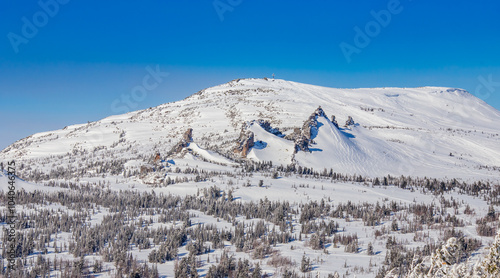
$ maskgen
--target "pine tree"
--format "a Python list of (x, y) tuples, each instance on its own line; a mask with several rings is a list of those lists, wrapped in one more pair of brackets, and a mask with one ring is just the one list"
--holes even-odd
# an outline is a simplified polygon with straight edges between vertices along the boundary
[(310, 259), (304, 255), (303, 256), (301, 261), (301, 265), (300, 270), (305, 273), (305, 272), (309, 272), (311, 268)]
[(486, 258), (483, 260), (480, 266), (481, 272), (483, 272), (491, 277), (500, 277), (500, 229), (499, 229), (495, 238), (495, 240), (490, 248), (490, 251)]
[(493, 205), (491, 204), (489, 207), (487, 215), (488, 220), (493, 221), (495, 220), (495, 209)]
[(372, 255), (374, 255), (374, 251), (372, 243), (369, 243), (368, 246), (367, 250), (367, 254), (371, 256)]
[(392, 232), (393, 231), (398, 231), (399, 229), (397, 221), (394, 219), (391, 225)]
[(261, 278), (262, 276), (260, 265), (258, 262), (255, 266), (255, 267), (252, 273), (252, 278)]

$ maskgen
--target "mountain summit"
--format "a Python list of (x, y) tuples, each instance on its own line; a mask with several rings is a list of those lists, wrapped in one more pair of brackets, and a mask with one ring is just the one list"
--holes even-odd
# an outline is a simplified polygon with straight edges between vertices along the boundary
[(236, 165), (244, 161), (271, 162), (275, 165), (293, 165), (318, 169), (332, 169), (336, 172), (372, 176), (390, 175), (449, 177), (498, 180), (500, 175), (500, 112), (464, 90), (440, 87), (335, 89), (282, 80), (265, 79), (240, 79), (202, 90), (183, 100), (121, 115), (111, 116), (96, 122), (69, 126), (59, 130), (34, 134), (15, 143), (0, 152), (0, 160), (15, 159), (26, 166), (20, 170), (20, 176), (33, 174), (48, 175), (60, 166), (68, 176), (76, 176), (90, 172), (99, 173), (98, 165), (115, 165), (117, 175), (121, 171), (134, 171), (152, 156), (159, 154), (165, 158), (186, 154), (183, 149), (189, 150), (189, 159), (199, 159), (214, 163)]

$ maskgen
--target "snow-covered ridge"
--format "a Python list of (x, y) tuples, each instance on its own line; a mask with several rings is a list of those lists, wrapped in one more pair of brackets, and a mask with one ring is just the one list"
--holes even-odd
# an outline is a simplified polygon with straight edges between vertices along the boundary
[[(227, 158), (240, 159), (234, 151), (244, 123), (262, 119), (286, 135), (293, 133), (295, 129), (302, 128), (303, 124), (320, 105), (327, 117), (318, 118), (319, 125), (311, 150), (294, 152), (294, 142), (268, 132), (258, 125), (251, 125), (250, 130), (255, 136), (255, 142), (245, 159), (257, 161), (271, 161), (275, 164), (295, 163), (302, 166), (318, 168), (332, 168), (338, 172), (376, 176), (389, 174), (400, 175), (447, 177), (456, 177), (498, 180), (500, 175), (500, 112), (464, 90), (440, 87), (335, 89), (282, 80), (260, 79), (241, 79), (203, 90), (183, 100), (121, 115), (111, 116), (96, 122), (69, 126), (59, 130), (35, 134), (11, 145), (0, 153), (0, 160), (17, 159), (30, 165), (28, 171), (36, 170), (48, 173), (56, 166), (75, 167), (93, 161), (123, 161), (143, 159), (156, 153), (166, 154), (182, 137), (187, 128), (193, 128), (193, 139), (198, 152), (213, 157), (218, 154)], [(357, 125), (343, 127), (350, 115)], [(331, 116), (335, 116), (340, 128), (332, 126)]]

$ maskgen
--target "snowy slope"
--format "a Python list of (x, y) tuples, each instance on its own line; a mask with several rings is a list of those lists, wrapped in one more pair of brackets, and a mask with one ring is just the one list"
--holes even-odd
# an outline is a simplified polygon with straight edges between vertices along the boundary
[(254, 124), (249, 128), (255, 135), (257, 142), (250, 152), (247, 157), (255, 161), (272, 161), (276, 164), (288, 165), (288, 164), (292, 163), (292, 160), (294, 148), (294, 143), (290, 141), (270, 133), (265, 130), (259, 125)]
[[(320, 105), (328, 116), (335, 115), (341, 129), (336, 129), (329, 120), (322, 118), (310, 152), (293, 153), (294, 142), (272, 134), (255, 125), (250, 128), (255, 135), (256, 143), (248, 154), (247, 160), (272, 161), (274, 165), (291, 163), (320, 169), (332, 168), (337, 172), (375, 176), (388, 174), (498, 180), (500, 175), (500, 112), (463, 90), (437, 87), (397, 88), (334, 89), (281, 80), (253, 79), (242, 79), (203, 90), (183, 100), (121, 115), (112, 116), (96, 122), (65, 127), (64, 129), (36, 134), (21, 140), (3, 150), (0, 154), (0, 160), (15, 159), (26, 163), (29, 167), (19, 172), (36, 170), (47, 173), (56, 166), (79, 168), (91, 161), (116, 161), (143, 160), (159, 151), (163, 156), (182, 138), (182, 134), (189, 128), (193, 128), (193, 139), (197, 144), (199, 154), (214, 158), (217, 153), (224, 155), (215, 160), (235, 156), (233, 152), (243, 123), (261, 119), (266, 120), (275, 128), (279, 128), (285, 135), (300, 127)], [(343, 124), (351, 115), (357, 125), (344, 128)]]
[(200, 147), (195, 143), (190, 143), (187, 148), (189, 149), (196, 154), (209, 161), (226, 165), (235, 165), (237, 164), (228, 159), (212, 151), (206, 150)]
[(390, 149), (383, 141), (368, 137), (362, 138), (365, 134), (361, 131), (362, 127), (352, 127), (352, 130), (346, 129), (337, 129), (332, 122), (323, 117), (318, 117), (319, 126), (317, 132), (313, 138), (315, 143), (312, 145), (311, 152), (297, 152), (296, 159), (301, 166), (312, 166), (317, 169), (321, 169), (325, 167), (330, 167), (334, 169), (351, 169), (349, 173), (356, 173), (366, 175), (376, 175), (376, 172), (381, 170), (390, 171), (385, 167), (389, 162)]

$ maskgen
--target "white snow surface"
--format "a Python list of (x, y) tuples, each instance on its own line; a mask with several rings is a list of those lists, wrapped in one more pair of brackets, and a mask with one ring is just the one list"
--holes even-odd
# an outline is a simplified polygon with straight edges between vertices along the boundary
[(188, 148), (192, 150), (194, 153), (199, 155), (205, 159), (209, 161), (226, 165), (235, 165), (235, 163), (228, 159), (212, 151), (208, 150), (206, 150), (200, 147), (195, 143), (189, 143)]

